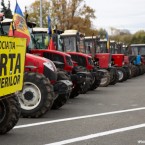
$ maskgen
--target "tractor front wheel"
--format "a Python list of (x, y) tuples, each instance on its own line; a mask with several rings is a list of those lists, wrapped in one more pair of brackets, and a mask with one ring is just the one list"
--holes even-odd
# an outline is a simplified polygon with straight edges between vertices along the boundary
[(20, 107), (17, 97), (14, 95), (11, 96), (4, 99), (0, 100), (0, 135), (2, 135), (6, 133), (12, 129), (17, 123), (19, 119), (20, 113)]
[(111, 80), (110, 72), (109, 71), (105, 69), (102, 69), (100, 70), (104, 72), (104, 76), (101, 78), (100, 87), (107, 87), (109, 84)]
[(97, 79), (95, 76), (95, 81), (93, 83), (90, 88), (90, 90), (94, 90), (98, 88), (100, 86), (101, 80), (102, 79)]
[(123, 68), (117, 68), (118, 73), (119, 77), (118, 81), (121, 82), (125, 81), (126, 79), (127, 81), (127, 74), (125, 69)]
[(60, 94), (54, 101), (54, 102), (51, 109), (55, 109), (54, 110), (61, 108), (64, 104), (65, 105), (67, 101), (69, 98), (70, 94)]
[(19, 100), (21, 107), (21, 116), (23, 117), (36, 118), (40, 117), (46, 113), (47, 111), (51, 109), (55, 96), (53, 90), (53, 88), (49, 81), (44, 75), (36, 73), (28, 72), (26, 72), (24, 78), (24, 86), (22, 91), (20, 95), (19, 93)]

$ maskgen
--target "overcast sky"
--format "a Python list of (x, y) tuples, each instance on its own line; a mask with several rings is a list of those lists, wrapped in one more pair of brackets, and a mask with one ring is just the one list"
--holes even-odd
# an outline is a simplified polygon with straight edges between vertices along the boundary
[[(142, 29), (145, 30), (145, 0), (85, 0), (87, 4), (88, 5), (94, 9), (95, 9), (96, 13), (95, 14), (97, 18), (98, 19), (93, 20), (93, 23), (96, 28), (103, 28), (107, 30), (108, 30), (109, 27), (114, 27), (120, 29), (127, 29), (133, 33), (137, 31)], [(36, 1), (34, 0), (17, 0), (23, 12), (25, 6), (29, 6), (32, 2)], [(15, 3), (15, 0), (10, 0), (11, 2), (11, 8), (14, 12)], [(6, 3), (9, 0), (5, 0)]]

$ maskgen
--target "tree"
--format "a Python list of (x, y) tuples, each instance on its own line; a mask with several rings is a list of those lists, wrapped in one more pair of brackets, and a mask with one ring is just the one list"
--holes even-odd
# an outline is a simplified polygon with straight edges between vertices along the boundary
[[(40, 26), (40, 0), (36, 0), (35, 2), (30, 5), (27, 9), (28, 17), (28, 21), (35, 22), (37, 26)], [(42, 17), (43, 23), (43, 27), (47, 27), (47, 19), (50, 9), (50, 3), (46, 1), (48, 0), (43, 0), (42, 3), (42, 15), (43, 13)], [(26, 12), (25, 13), (26, 15)]]
[(102, 28), (98, 30), (98, 34), (100, 37), (102, 39), (106, 38), (106, 33), (108, 32), (104, 29)]
[[(71, 29), (76, 29), (88, 35), (90, 35), (94, 32), (96, 35), (97, 31), (98, 30), (93, 29), (91, 19), (95, 19), (96, 18), (94, 14), (95, 12), (95, 10), (94, 10), (85, 4), (84, 0), (53, 0), (50, 2), (46, 1), (48, 0), (43, 0), (42, 8), (43, 14), (43, 27), (47, 27), (47, 16), (49, 15), (51, 19), (52, 27), (54, 28), (57, 24), (57, 28), (62, 30)], [(39, 26), (39, 21), (40, 4), (39, 0), (37, 0), (28, 8), (29, 20), (35, 22), (36, 22), (37, 26)]]
[[(92, 19), (96, 18), (94, 14), (95, 10), (94, 10), (85, 4), (84, 0), (56, 0), (52, 0), (52, 11), (53, 24), (55, 25), (57, 24), (59, 28), (63, 30), (67, 29), (71, 29), (75, 26), (74, 22), (77, 18), (78, 23), (80, 23), (82, 19), (86, 21), (83, 22), (87, 22), (90, 21), (91, 23), (91, 19)], [(78, 19), (79, 18), (81, 19)]]
[(8, 7), (5, 6), (4, 0), (2, 0), (1, 3), (2, 8), (1, 12), (3, 12), (6, 18), (12, 18), (13, 17), (12, 12), (10, 8), (10, 1), (8, 1)]
[(132, 43), (137, 43), (140, 44), (138, 43), (142, 44), (140, 43), (145, 43), (145, 31), (143, 30), (141, 30), (137, 32), (133, 35), (131, 42)]
[(123, 35), (119, 35), (111, 36), (111, 39), (116, 41), (117, 42), (121, 42), (127, 45), (129, 45), (130, 44), (132, 39), (132, 35), (130, 34), (125, 34)]

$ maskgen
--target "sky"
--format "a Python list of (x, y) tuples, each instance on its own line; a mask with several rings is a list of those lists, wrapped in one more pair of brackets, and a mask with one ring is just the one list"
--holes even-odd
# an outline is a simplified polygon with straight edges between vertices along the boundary
[[(97, 19), (93, 20), (93, 25), (98, 29), (102, 28), (108, 30), (109, 30), (110, 27), (113, 27), (119, 29), (127, 29), (132, 33), (134, 33), (140, 30), (145, 30), (145, 0), (85, 0), (87, 5), (94, 9), (95, 11), (96, 18)], [(27, 6), (28, 6), (34, 2), (36, 0), (17, 0), (17, 1), (19, 5), (23, 12), (26, 5)], [(14, 11), (15, 5), (15, 0), (10, 0), (11, 2), (11, 10)], [(5, 3), (9, 2), (7, 1), (9, 0), (5, 0)]]

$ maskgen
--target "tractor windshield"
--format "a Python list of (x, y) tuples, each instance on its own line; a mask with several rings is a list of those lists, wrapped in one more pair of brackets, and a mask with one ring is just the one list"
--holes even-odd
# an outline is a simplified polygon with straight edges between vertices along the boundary
[(131, 46), (132, 54), (133, 55), (138, 55), (139, 51), (138, 47), (134, 46), (132, 48)]
[(112, 54), (116, 54), (117, 52), (117, 47), (115, 42), (110, 42), (110, 53)]
[[(2, 26), (1, 24), (1, 29), (0, 34), (2, 35), (8, 35), (8, 33), (10, 25), (4, 25)], [(3, 33), (4, 34), (2, 34), (2, 33)]]
[(80, 42), (79, 39), (77, 43), (78, 45), (78, 51), (84, 53), (85, 53), (84, 38), (80, 38)]
[(100, 41), (99, 44), (99, 48), (100, 46), (99, 51), (101, 51), (97, 53), (107, 53), (108, 52), (107, 47), (107, 41)]
[(54, 42), (57, 42), (57, 46), (56, 44), (57, 47), (58, 52), (59, 51), (63, 51), (63, 43), (60, 37), (60, 35), (55, 36), (58, 38), (54, 39)]
[(33, 34), (34, 36), (35, 42), (36, 40), (37, 46), (38, 48), (36, 49), (46, 49), (48, 46), (50, 40), (49, 39), (51, 38), (49, 38), (47, 33), (45, 33), (39, 32), (41, 33), (38, 32)]
[(85, 51), (86, 54), (91, 54), (94, 44), (92, 40), (87, 39), (86, 41), (85, 39), (85, 49), (86, 53)]
[(63, 43), (65, 51), (68, 52), (76, 52), (77, 48), (76, 46), (77, 42), (76, 41), (76, 37), (72, 36), (67, 36), (69, 37), (63, 37), (62, 40), (63, 38)]
[(139, 49), (139, 54), (141, 55), (145, 55), (145, 46), (141, 46)]

